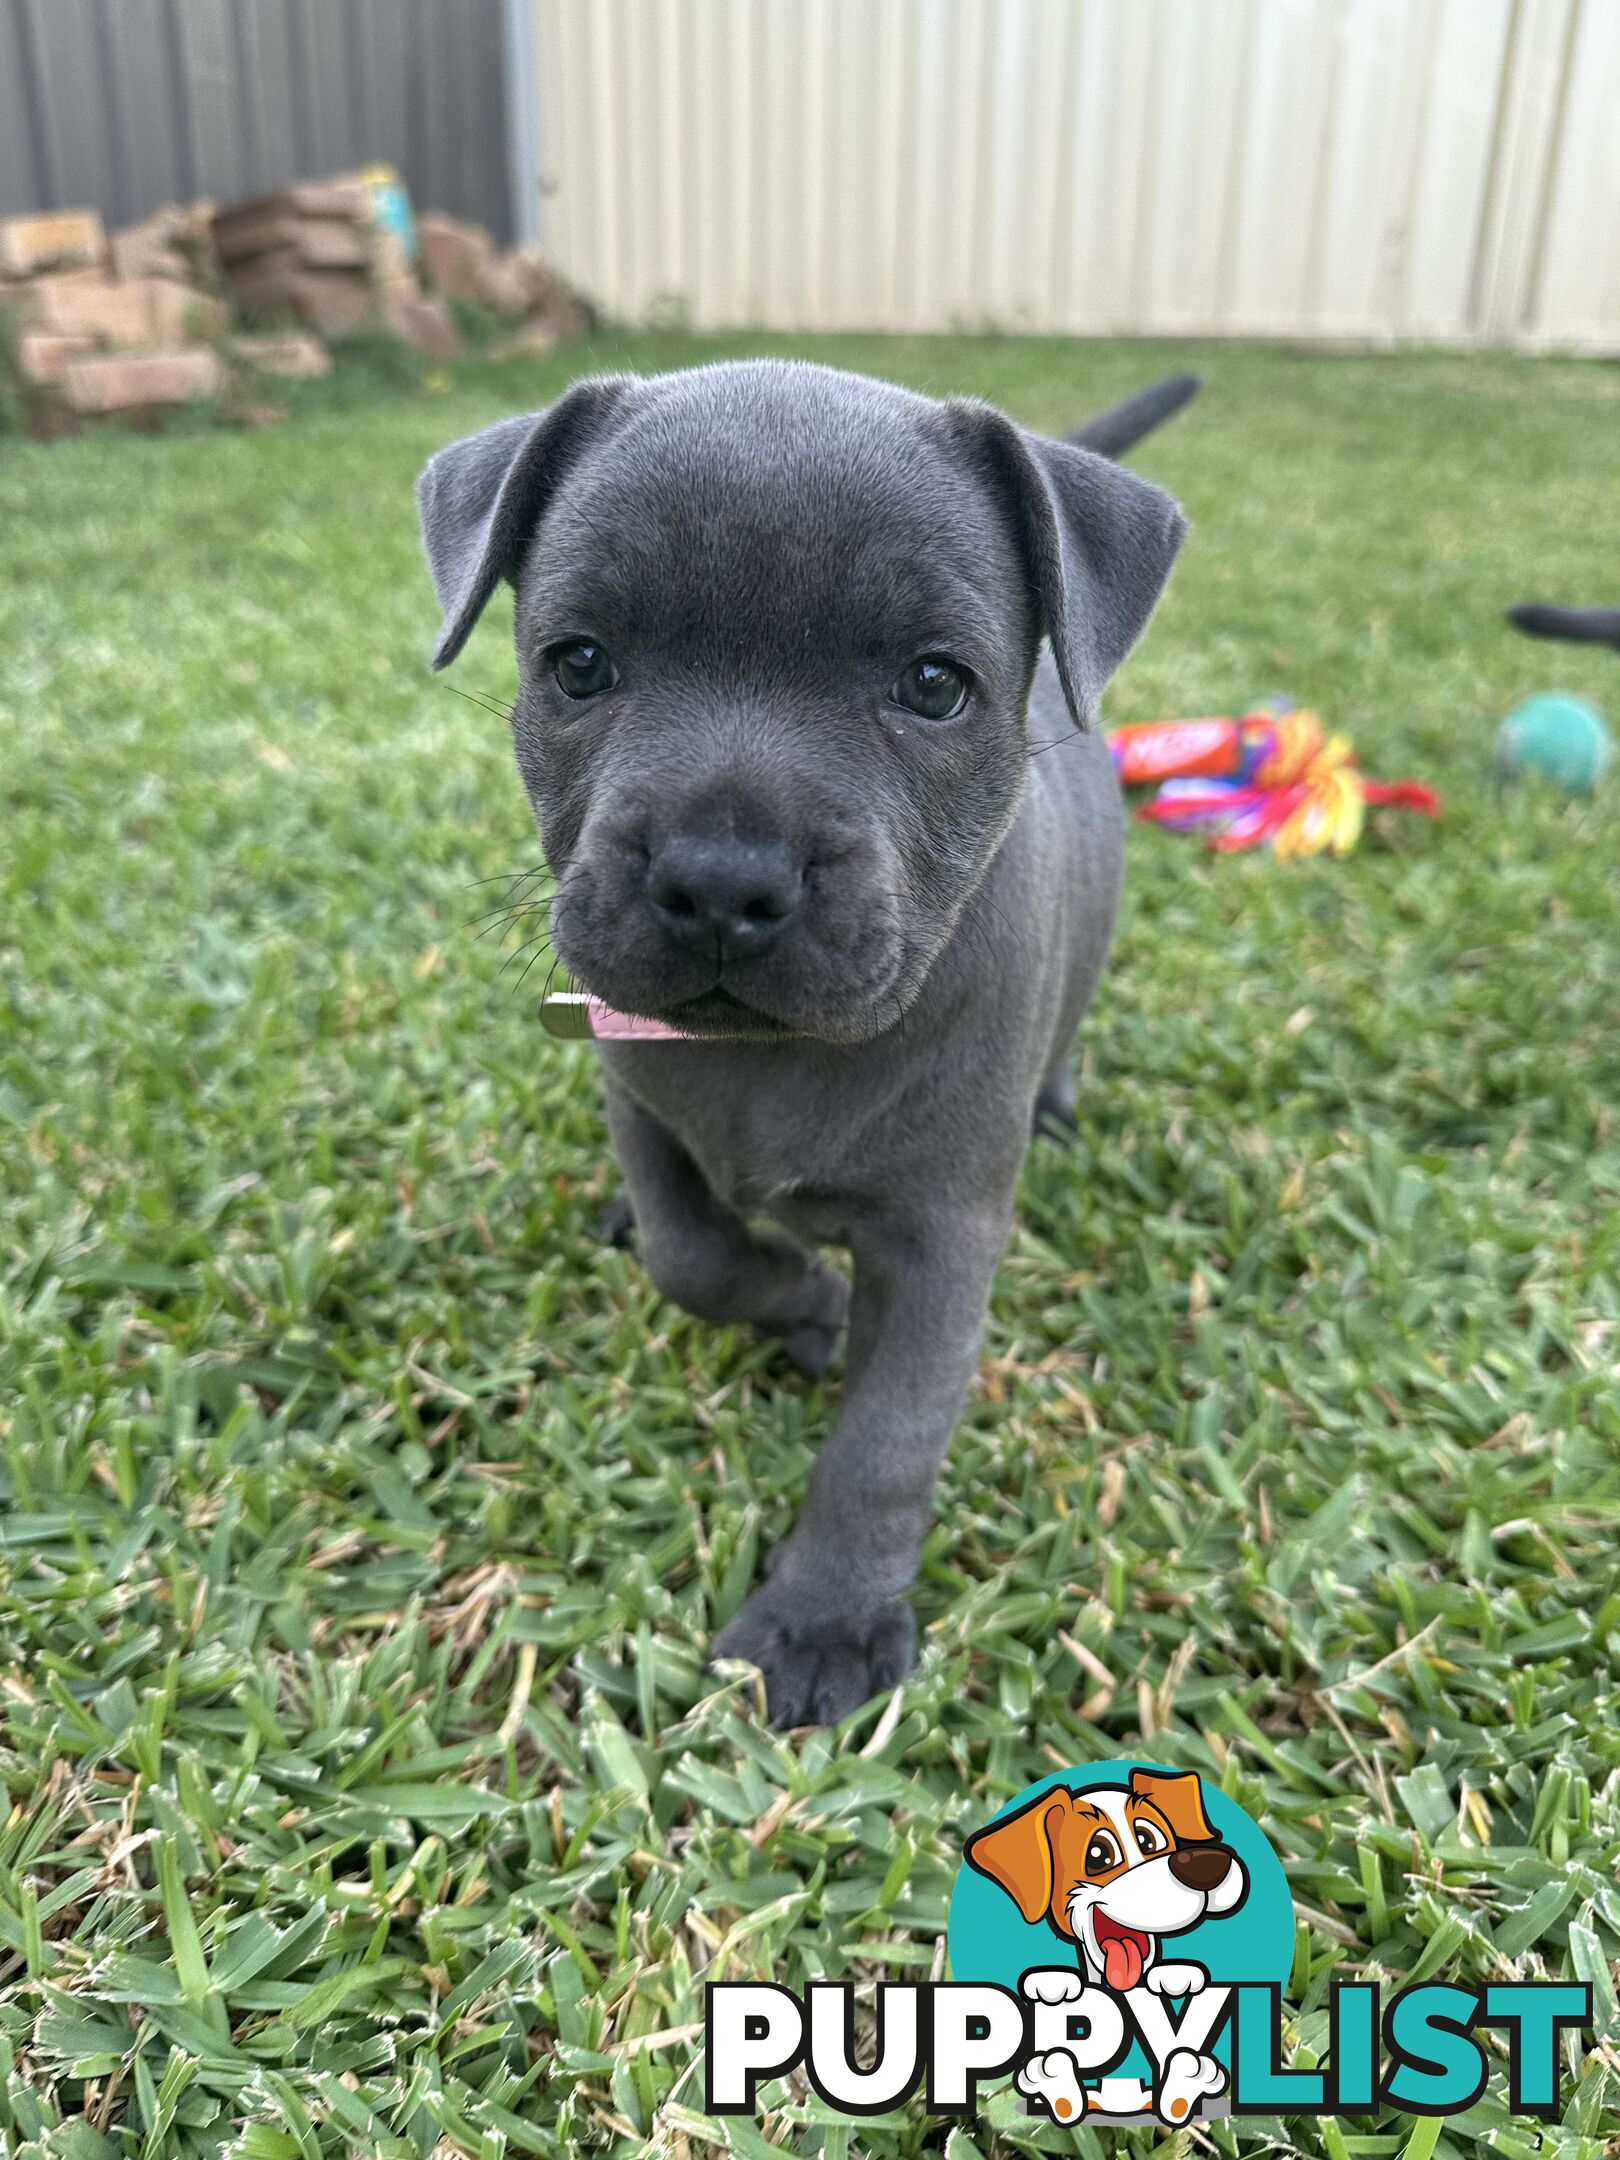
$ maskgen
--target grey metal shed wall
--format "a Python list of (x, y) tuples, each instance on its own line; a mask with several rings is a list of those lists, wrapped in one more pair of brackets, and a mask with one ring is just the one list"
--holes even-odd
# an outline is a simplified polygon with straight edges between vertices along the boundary
[(504, 241), (514, 235), (502, 0), (0, 0), (0, 215), (74, 205), (97, 206), (111, 225), (133, 222), (162, 203), (209, 195), (222, 203), (379, 159), (399, 167), (418, 207), (444, 209), (487, 225)]

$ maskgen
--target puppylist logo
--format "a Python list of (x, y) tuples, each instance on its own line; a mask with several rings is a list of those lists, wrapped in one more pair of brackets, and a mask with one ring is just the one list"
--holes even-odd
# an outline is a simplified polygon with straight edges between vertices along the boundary
[(1328, 1996), (1328, 2054), (1311, 2070), (1283, 2064), (1281, 2007), (1293, 1960), (1295, 1919), (1283, 1867), (1262, 1831), (1234, 1801), (1196, 1776), (1138, 1762), (1112, 1761), (1069, 1770), (1029, 1788), (968, 1839), (949, 1911), (950, 1981), (877, 1987), (870, 2067), (857, 2060), (855, 1991), (849, 1984), (813, 1983), (802, 1997), (771, 1983), (712, 1983), (707, 1990), (707, 2105), (714, 2115), (753, 2113), (759, 2084), (800, 2067), (821, 2100), (851, 2117), (887, 2113), (920, 2089), (932, 2114), (971, 2116), (980, 2084), (1011, 2075), (1029, 2114), (1064, 2125), (1183, 2126), (1224, 2115), (1365, 2114), (1384, 2108), (1450, 2118), (1474, 2104), (1486, 2087), (1489, 2063), (1477, 2030), (1494, 2027), (1505, 2035), (1511, 2112), (1552, 2120), (1559, 2110), (1560, 2033), (1592, 2025), (1591, 1988), (1564, 1983), (1519, 1983), (1472, 1988), (1425, 1982), (1382, 1997), (1377, 1982), (1334, 1981)]
[[(1228, 2008), (1225, 1988), (1211, 1985), (1211, 1970), (1271, 1988), (1287, 1978), (1293, 1952), (1293, 1914), (1279, 1863), (1251, 1823), (1249, 1835), (1211, 1823), (1199, 1777), (1131, 1765), (1122, 1784), (1105, 1775), (1077, 1772), (1039, 1789), (968, 1840), (965, 1858), (999, 1896), (984, 1897), (960, 1886), (951, 1913), (953, 1960), (994, 1961), (1005, 1940), (1021, 1965), (1015, 1987), (1028, 2006), (1033, 2048), (1014, 2076), (1031, 2109), (1061, 2122), (1157, 2120), (1172, 2128), (1225, 2111), (1230, 2068), (1216, 2051)], [(1022, 1924), (1015, 1934), (1007, 1901)]]

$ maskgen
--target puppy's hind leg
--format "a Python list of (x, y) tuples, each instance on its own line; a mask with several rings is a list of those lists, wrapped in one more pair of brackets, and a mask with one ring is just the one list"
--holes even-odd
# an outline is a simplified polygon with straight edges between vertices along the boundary
[(716, 1197), (696, 1163), (670, 1132), (611, 1086), (607, 1093), (608, 1122), (625, 1182), (629, 1218), (638, 1237), (642, 1259), (660, 1293), (696, 1316), (721, 1324), (744, 1323), (781, 1340), (788, 1358), (810, 1378), (820, 1377), (831, 1366), (849, 1302), (845, 1280), (780, 1231), (756, 1230)]
[(1033, 1138), (1046, 1138), (1065, 1145), (1074, 1138), (1078, 1130), (1075, 1108), (1074, 1083), (1065, 1058), (1056, 1065), (1043, 1082), (1035, 1102), (1031, 1129)]
[(621, 1187), (605, 1202), (596, 1219), (595, 1230), (600, 1241), (616, 1249), (627, 1250), (634, 1246), (636, 1235), (635, 1213), (627, 1192)]

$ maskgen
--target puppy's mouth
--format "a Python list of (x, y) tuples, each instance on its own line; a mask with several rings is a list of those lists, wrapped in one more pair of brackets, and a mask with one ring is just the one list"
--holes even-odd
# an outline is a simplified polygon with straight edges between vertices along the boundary
[(1114, 1992), (1123, 1993), (1136, 1986), (1151, 1954), (1152, 1938), (1142, 1931), (1127, 1927), (1115, 1921), (1098, 1907), (1092, 1907), (1090, 1916), (1093, 1935), (1102, 1963), (1106, 1985)]
[(776, 1040), (791, 1038), (798, 1031), (782, 1021), (744, 1002), (721, 984), (716, 985), (647, 1016), (699, 1039)]
[(899, 900), (874, 874), (848, 878), (816, 892), (802, 912), (753, 952), (731, 953), (682, 947), (647, 907), (635, 859), (605, 843), (577, 853), (566, 887), (553, 905), (550, 922), (552, 949), (577, 984), (614, 1010), (699, 1039), (856, 1045), (886, 1032), (900, 1020), (927, 969), (927, 955), (903, 925)]

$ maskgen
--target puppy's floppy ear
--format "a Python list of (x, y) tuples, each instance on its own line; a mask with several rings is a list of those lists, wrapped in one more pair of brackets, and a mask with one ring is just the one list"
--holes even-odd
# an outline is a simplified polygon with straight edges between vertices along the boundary
[(1033, 1924), (1048, 1913), (1054, 1888), (1053, 1829), (1055, 1821), (1073, 1806), (1067, 1789), (1059, 1788), (1041, 1795), (1014, 1814), (974, 1834), (964, 1849), (967, 1861), (1011, 1895), (1025, 1921)]
[(620, 407), (634, 378), (600, 377), (581, 380), (550, 408), (501, 422), (438, 451), (419, 476), (416, 489), (423, 540), (444, 618), (431, 662), (439, 670), (455, 659), (500, 580), (515, 575), (538, 520), (564, 475)]
[(1090, 724), (1108, 680), (1140, 638), (1164, 587), (1185, 532), (1185, 520), (1173, 497), (1133, 473), (1083, 448), (1030, 434), (988, 405), (953, 399), (945, 406), (958, 435), (1013, 518), (1070, 712), (1079, 727)]
[(1167, 1774), (1133, 1768), (1130, 1777), (1130, 1791), (1133, 1796), (1151, 1801), (1169, 1823), (1179, 1842), (1216, 1842), (1217, 1833), (1209, 1822), (1203, 1806), (1200, 1780), (1197, 1773)]

